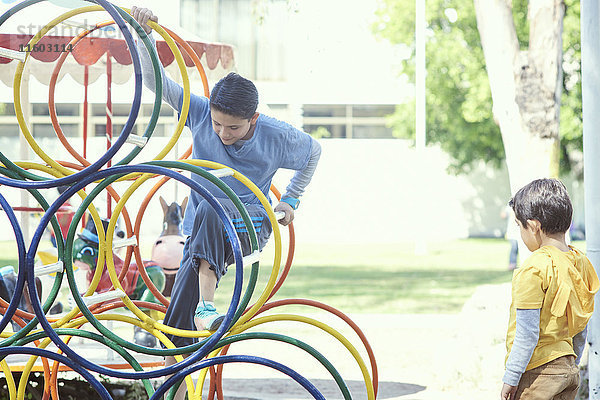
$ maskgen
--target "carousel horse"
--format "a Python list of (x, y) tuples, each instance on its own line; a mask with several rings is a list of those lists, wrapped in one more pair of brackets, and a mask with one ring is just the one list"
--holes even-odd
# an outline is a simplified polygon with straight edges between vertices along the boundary
[[(73, 262), (75, 266), (87, 272), (87, 279), (88, 283), (92, 281), (98, 260), (99, 244), (96, 228), (93, 219), (89, 217), (85, 227), (75, 240), (73, 244)], [(141, 277), (137, 264), (130, 262), (127, 272), (121, 284), (129, 299), (160, 303), (148, 288)], [(156, 288), (160, 291), (164, 290), (165, 280), (165, 275), (160, 265), (154, 261), (144, 261), (145, 271)], [(156, 343), (156, 338), (145, 330), (136, 326), (134, 330), (134, 342), (147, 347), (154, 347)], [(113, 286), (105, 264), (96, 292), (101, 293), (111, 290)], [(113, 252), (113, 257), (116, 274), (120, 275), (124, 267), (124, 261)], [(105, 232), (110, 221), (102, 220)], [(144, 310), (147, 314), (150, 310)]]
[(161, 196), (159, 199), (164, 213), (163, 224), (163, 229), (152, 250), (152, 260), (158, 263), (162, 268), (166, 278), (166, 282), (163, 295), (170, 296), (177, 271), (179, 268), (183, 255), (183, 250), (185, 239), (181, 231), (181, 227), (188, 199), (186, 196), (181, 205), (174, 202), (169, 205)]

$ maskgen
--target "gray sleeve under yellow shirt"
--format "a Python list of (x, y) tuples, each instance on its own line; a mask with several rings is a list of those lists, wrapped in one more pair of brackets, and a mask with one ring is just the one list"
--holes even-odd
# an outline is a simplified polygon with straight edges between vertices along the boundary
[[(506, 364), (503, 382), (512, 386), (517, 386), (523, 373), (524, 373), (534, 351), (539, 339), (540, 313), (542, 309), (516, 309), (516, 328), (514, 341), (508, 358)], [(587, 333), (587, 325), (584, 330), (578, 333), (573, 339), (573, 343), (574, 351), (577, 356), (576, 363), (579, 363), (585, 344)]]

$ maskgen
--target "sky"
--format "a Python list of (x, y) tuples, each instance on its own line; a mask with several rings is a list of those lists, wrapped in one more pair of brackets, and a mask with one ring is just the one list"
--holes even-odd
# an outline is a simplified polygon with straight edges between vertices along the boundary
[[(344, 97), (347, 103), (385, 103), (392, 104), (401, 102), (406, 96), (406, 78), (399, 77), (400, 63), (405, 54), (405, 49), (374, 37), (371, 27), (375, 20), (374, 12), (378, 3), (374, 0), (353, 1), (348, 8), (348, 2), (343, 0), (302, 0), (298, 6), (298, 12), (294, 16), (292, 41), (296, 43), (301, 50), (296, 53), (298, 60), (293, 75), (301, 82), (315, 82), (315, 87), (305, 84), (301, 86), (308, 92), (320, 87), (325, 87), (329, 90), (319, 91), (322, 98), (320, 102), (327, 103), (334, 99)], [(308, 66), (300, 60), (311, 60)]]

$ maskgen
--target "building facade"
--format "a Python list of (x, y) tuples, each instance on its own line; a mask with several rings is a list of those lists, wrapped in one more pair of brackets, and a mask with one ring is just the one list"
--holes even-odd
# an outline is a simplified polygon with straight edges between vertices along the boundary
[(261, 96), (261, 101), (271, 114), (301, 126), (306, 131), (318, 137), (343, 138), (393, 138), (392, 131), (387, 125), (386, 116), (394, 112), (395, 105), (405, 99), (407, 85), (395, 74), (393, 58), (397, 55), (393, 46), (380, 43), (373, 37), (370, 25), (376, 1), (353, 2), (353, 10), (348, 10), (347, 2), (335, 0), (325, 2), (313, 0), (294, 1), (290, 0), (181, 0), (181, 25), (187, 30), (208, 40), (233, 44), (236, 48), (236, 71), (257, 83)]

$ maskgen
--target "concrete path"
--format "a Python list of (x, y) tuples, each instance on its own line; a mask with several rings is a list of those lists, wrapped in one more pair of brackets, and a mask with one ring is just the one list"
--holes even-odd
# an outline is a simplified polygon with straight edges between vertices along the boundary
[[(369, 340), (376, 356), (379, 374), (379, 393), (376, 399), (397, 400), (448, 400), (459, 399), (480, 400), (499, 398), (505, 353), (504, 343), (510, 298), (510, 285), (481, 286), (458, 314), (358, 314), (349, 316), (361, 327)], [(224, 392), (232, 399), (291, 400), (312, 398), (303, 388), (281, 374), (262, 367), (226, 366)], [(334, 364), (346, 381), (355, 400), (368, 399), (360, 370), (349, 352), (335, 339), (331, 340), (326, 333), (295, 323), (277, 323), (269, 326), (268, 331), (284, 333), (307, 342), (319, 350)], [(328, 400), (343, 399), (341, 393), (325, 369), (302, 352), (282, 345), (258, 341), (238, 345), (230, 352), (252, 354), (274, 359), (293, 368), (312, 381)], [(358, 348), (368, 364), (368, 359), (358, 340), (342, 321), (328, 314), (314, 314), (313, 317), (339, 330)]]

